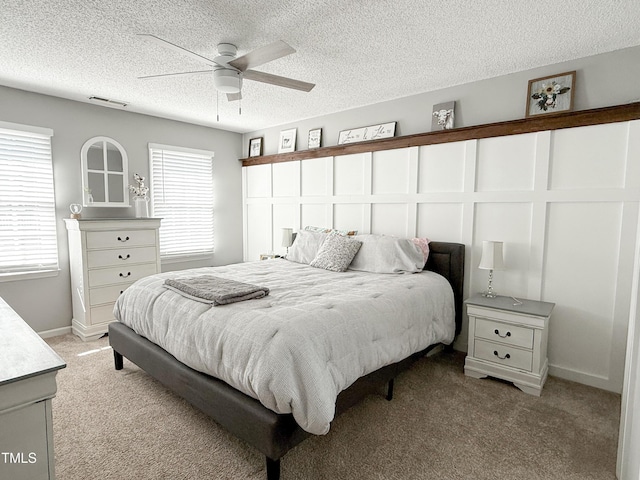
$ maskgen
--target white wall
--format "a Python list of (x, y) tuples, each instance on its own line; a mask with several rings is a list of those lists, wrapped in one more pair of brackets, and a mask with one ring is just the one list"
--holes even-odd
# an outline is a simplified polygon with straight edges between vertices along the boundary
[[(550, 323), (549, 356), (551, 374), (617, 392), (621, 392), (626, 335), (631, 297), (631, 283), (640, 196), (640, 121), (635, 121), (427, 146), (245, 167), (245, 259), (251, 260), (270, 250), (285, 253), (280, 245), (280, 228), (312, 225), (407, 237), (419, 236), (441, 241), (459, 242), (468, 246), (465, 287), (466, 295), (486, 289), (487, 273), (478, 269), (482, 240), (504, 240), (506, 270), (494, 272), (494, 288), (501, 294), (557, 303)], [(466, 351), (467, 334), (466, 325), (455, 346)]]
[(620, 480), (638, 480), (640, 476), (640, 457), (638, 453), (640, 449), (640, 228), (637, 235), (638, 238), (635, 251), (631, 309), (629, 321), (625, 371), (623, 388), (616, 474)]
[[(72, 318), (67, 237), (62, 219), (69, 216), (69, 204), (82, 202), (80, 150), (85, 141), (92, 137), (100, 135), (112, 137), (123, 145), (128, 154), (130, 174), (139, 173), (148, 178), (148, 143), (159, 143), (215, 151), (214, 166), (216, 202), (215, 209), (215, 253), (212, 259), (199, 262), (163, 266), (163, 270), (206, 265), (220, 265), (242, 261), (242, 217), (241, 168), (238, 160), (241, 156), (241, 135), (234, 133), (52, 97), (0, 86), (0, 121), (53, 128), (52, 150), (56, 199), (56, 215), (60, 220), (58, 224), (58, 249), (61, 270), (57, 277), (44, 279), (0, 282), (0, 296), (38, 333), (70, 327)], [(82, 213), (84, 218), (134, 217), (133, 208), (85, 208)]]

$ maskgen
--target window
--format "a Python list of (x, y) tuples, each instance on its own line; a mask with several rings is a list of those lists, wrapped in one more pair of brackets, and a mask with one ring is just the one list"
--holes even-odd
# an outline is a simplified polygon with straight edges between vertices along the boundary
[(58, 271), (58, 263), (55, 208), (51, 146), (52, 130), (43, 128), (0, 122), (0, 278), (15, 274), (23, 274), (31, 272)]
[(154, 144), (150, 144), (151, 180), (151, 195), (153, 216), (162, 219), (160, 231), (160, 251), (162, 259), (191, 255), (212, 254), (214, 250), (213, 213), (214, 196), (213, 191), (213, 152)]

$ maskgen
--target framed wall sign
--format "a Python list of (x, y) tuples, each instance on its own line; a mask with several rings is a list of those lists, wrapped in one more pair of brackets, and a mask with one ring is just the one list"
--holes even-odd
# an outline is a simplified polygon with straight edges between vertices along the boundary
[(339, 133), (338, 144), (339, 145), (392, 137), (395, 135), (396, 122), (389, 122), (389, 123), (374, 125), (366, 127), (362, 127), (354, 129), (344, 130)]
[(528, 86), (527, 98), (526, 117), (565, 112), (573, 110), (573, 102), (575, 91), (575, 81), (576, 71), (572, 71), (555, 75), (530, 80)]
[(263, 138), (261, 137), (258, 137), (250, 139), (249, 144), (249, 152), (248, 156), (251, 157), (255, 157), (260, 156), (262, 155), (263, 147)]
[(286, 153), (295, 151), (296, 133), (297, 130), (294, 128), (290, 129), (281, 131), (279, 145), (278, 149), (278, 153)]
[(321, 145), (322, 128), (317, 128), (309, 131), (308, 140), (308, 148), (310, 149), (315, 148), (319, 148)]

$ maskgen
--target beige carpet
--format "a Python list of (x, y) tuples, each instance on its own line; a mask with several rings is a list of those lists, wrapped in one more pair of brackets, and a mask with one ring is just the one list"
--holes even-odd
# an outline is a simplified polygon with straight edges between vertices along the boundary
[[(463, 375), (464, 354), (442, 353), (420, 361), (396, 380), (394, 401), (388, 402), (382, 397), (370, 397), (334, 421), (329, 435), (309, 438), (282, 459), (282, 480), (305, 479), (445, 479), (509, 479), (614, 480), (620, 403), (619, 395), (550, 377), (540, 398), (526, 395), (508, 383), (490, 379), (476, 380)], [(237, 440), (125, 359), (125, 369), (115, 372), (107, 338), (85, 343), (70, 334), (46, 340), (67, 361), (67, 368), (58, 373), (58, 393), (53, 403), (57, 480), (144, 479), (266, 479), (264, 457), (242, 441)]]

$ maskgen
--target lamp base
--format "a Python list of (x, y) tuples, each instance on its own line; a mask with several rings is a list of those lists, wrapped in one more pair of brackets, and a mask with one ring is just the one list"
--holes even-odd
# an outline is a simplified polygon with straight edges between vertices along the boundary
[(481, 295), (487, 298), (493, 298), (497, 297), (497, 295), (494, 291), (492, 286), (493, 276), (493, 269), (489, 269), (488, 286), (487, 290), (481, 294)]

